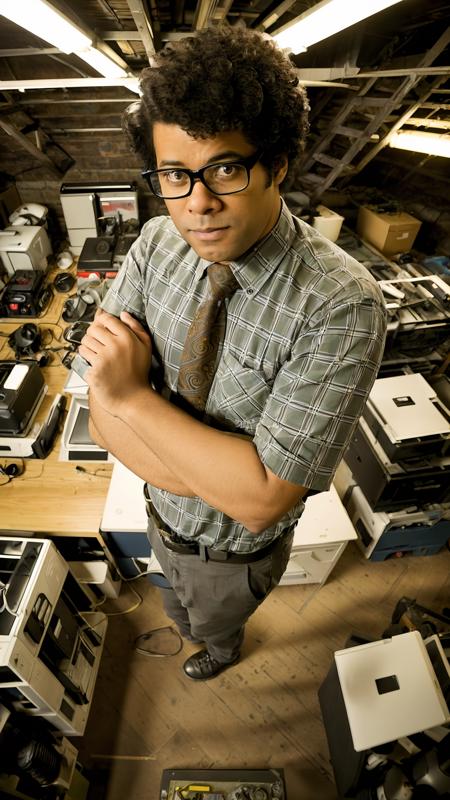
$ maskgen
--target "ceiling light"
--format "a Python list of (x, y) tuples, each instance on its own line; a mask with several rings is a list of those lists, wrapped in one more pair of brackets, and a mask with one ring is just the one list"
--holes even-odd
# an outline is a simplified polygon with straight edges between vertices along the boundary
[(44, 0), (0, 0), (0, 14), (47, 42), (51, 43), (63, 52), (68, 54), (78, 50), (89, 47), (92, 43), (91, 39), (84, 33), (64, 15), (55, 9)]
[(75, 51), (77, 56), (78, 56), (86, 62), (98, 72), (105, 77), (110, 78), (127, 77), (127, 72), (109, 57), (99, 50), (93, 47), (89, 47), (88, 49)]
[(402, 131), (392, 135), (389, 142), (390, 147), (431, 155), (446, 157), (450, 158), (450, 136), (443, 134), (439, 134), (416, 131)]
[(280, 48), (290, 50), (294, 53), (304, 52), (310, 46), (376, 13), (401, 1), (402, 0), (361, 0), (357, 1), (343, 0), (323, 0), (310, 9), (273, 36)]

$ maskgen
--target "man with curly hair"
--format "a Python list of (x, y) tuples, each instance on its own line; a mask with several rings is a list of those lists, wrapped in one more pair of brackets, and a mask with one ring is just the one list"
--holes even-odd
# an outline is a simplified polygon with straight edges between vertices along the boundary
[(150, 542), (169, 584), (162, 590), (164, 607), (188, 640), (206, 645), (184, 662), (184, 673), (193, 680), (210, 679), (239, 660), (245, 621), (278, 583), (288, 563), (294, 531), (308, 491), (328, 490), (378, 371), (384, 342), (385, 312), (381, 294), (368, 271), (290, 212), (281, 197), (280, 187), (302, 148), (307, 129), (307, 100), (288, 57), (265, 36), (241, 27), (217, 26), (164, 48), (141, 76), (142, 98), (129, 112), (125, 125), (144, 161), (146, 178), (153, 193), (164, 199), (169, 215), (149, 219), (126, 259), (79, 351), (92, 364), (86, 375), (90, 388), (90, 429), (95, 440), (146, 481)]

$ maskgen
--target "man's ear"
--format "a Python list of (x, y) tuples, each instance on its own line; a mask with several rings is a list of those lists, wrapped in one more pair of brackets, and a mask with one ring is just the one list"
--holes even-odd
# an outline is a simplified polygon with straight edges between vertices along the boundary
[(276, 186), (278, 186), (282, 183), (286, 176), (288, 169), (288, 158), (284, 155), (279, 155), (275, 160), (273, 166), (273, 179)]

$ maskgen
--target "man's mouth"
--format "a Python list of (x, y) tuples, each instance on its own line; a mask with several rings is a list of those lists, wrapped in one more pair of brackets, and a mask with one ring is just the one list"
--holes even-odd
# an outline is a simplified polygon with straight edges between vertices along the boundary
[(224, 227), (212, 227), (200, 229), (191, 229), (190, 233), (200, 240), (205, 241), (214, 241), (222, 236), (224, 232), (228, 230), (228, 226)]

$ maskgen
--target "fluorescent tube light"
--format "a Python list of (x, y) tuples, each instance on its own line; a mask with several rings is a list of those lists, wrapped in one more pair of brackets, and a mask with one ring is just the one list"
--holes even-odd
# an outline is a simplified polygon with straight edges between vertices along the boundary
[(93, 47), (89, 47), (88, 49), (75, 51), (77, 56), (78, 56), (86, 62), (98, 72), (105, 77), (110, 78), (127, 77), (127, 72), (110, 58), (99, 50)]
[(401, 131), (397, 133), (394, 133), (390, 139), (389, 144), (393, 148), (406, 150), (430, 155), (446, 157), (450, 158), (450, 136), (445, 134), (440, 134), (416, 131)]
[(289, 49), (294, 53), (304, 52), (310, 46), (376, 13), (401, 1), (402, 0), (323, 0), (310, 9), (273, 36), (280, 48)]
[(89, 47), (92, 43), (91, 39), (66, 17), (50, 5), (44, 0), (0, 0), (0, 14), (44, 40), (52, 44), (62, 51), (68, 54)]

